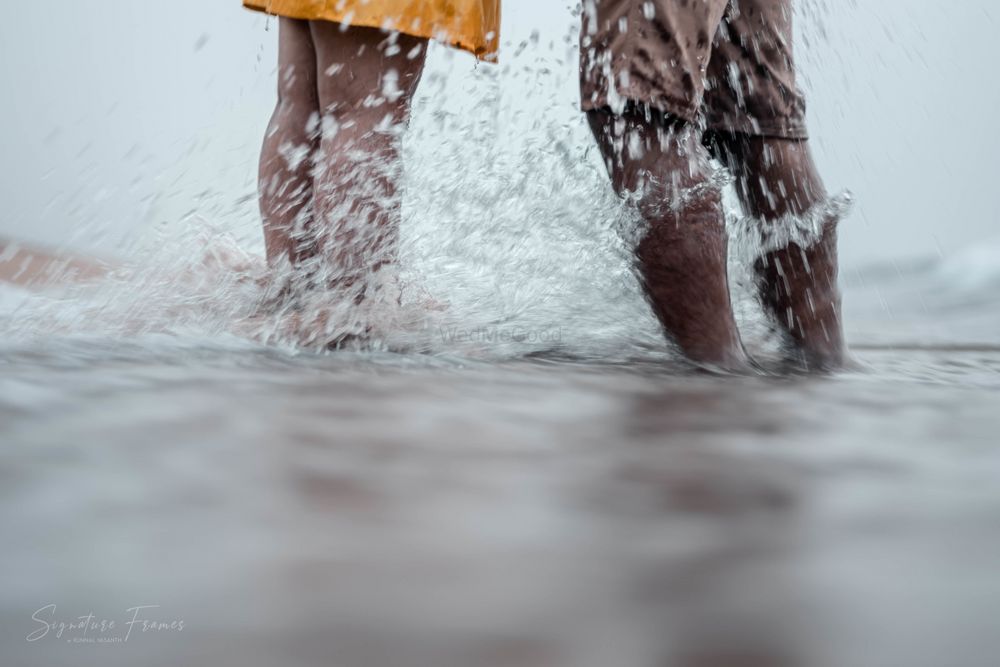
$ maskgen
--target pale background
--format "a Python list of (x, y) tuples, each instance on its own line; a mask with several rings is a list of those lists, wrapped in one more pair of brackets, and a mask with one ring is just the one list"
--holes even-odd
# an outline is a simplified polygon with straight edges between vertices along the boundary
[[(22, 2), (2, 1), (4, 19), (0, 24), (0, 86), (7, 101), (0, 106), (0, 234), (98, 250), (143, 227), (191, 214), (251, 217), (256, 151), (273, 102), (276, 31), (274, 23), (240, 8), (238, 0), (174, 0), (169, 3), (131, 0)], [(844, 262), (854, 267), (877, 260), (946, 255), (996, 237), (1000, 200), (994, 191), (1000, 135), (995, 118), (1000, 99), (995, 70), (995, 0), (884, 0), (863, 3), (812, 1), (799, 5), (799, 50), (803, 81), (810, 98), (810, 122), (819, 163), (831, 189), (849, 187), (859, 203), (843, 234)], [(446, 72), (448, 103), (459, 109), (492, 94), (525, 101), (547, 123), (577, 123), (575, 61), (566, 55), (574, 42), (575, 18), (567, 0), (504, 0), (503, 65), (491, 79), (468, 57), (434, 49), (428, 71)], [(531, 87), (532, 73), (542, 66), (556, 72), (557, 88), (541, 92)], [(540, 37), (518, 56), (513, 53), (534, 30)]]

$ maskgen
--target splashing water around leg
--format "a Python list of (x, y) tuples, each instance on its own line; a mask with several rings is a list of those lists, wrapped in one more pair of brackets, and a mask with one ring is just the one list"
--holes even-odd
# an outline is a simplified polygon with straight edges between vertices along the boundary
[(749, 370), (732, 310), (727, 279), (727, 243), (721, 189), (713, 183), (711, 166), (695, 132), (683, 123), (659, 113), (632, 106), (621, 115), (599, 110), (589, 112), (590, 123), (609, 168), (615, 190), (632, 198), (648, 227), (636, 250), (641, 277), (649, 302), (667, 333), (692, 361), (731, 371)]
[(790, 363), (808, 371), (841, 367), (846, 357), (841, 314), (841, 301), (837, 281), (837, 226), (849, 207), (849, 195), (829, 200), (805, 140), (770, 139), (734, 134), (716, 133), (708, 140), (714, 151), (736, 176), (736, 189), (744, 210), (751, 217), (734, 230), (741, 251), (752, 264), (761, 303), (787, 339), (786, 356)]
[(279, 79), (279, 101), (262, 150), (260, 191), (269, 265), (272, 269), (279, 308), (291, 307), (290, 320), (305, 342), (338, 346), (344, 339), (365, 335), (365, 330), (337, 334), (348, 306), (360, 304), (393, 280), (382, 271), (395, 262), (400, 212), (396, 183), (399, 176), (399, 133), (408, 123), (412, 100), (424, 66), (427, 40), (401, 34), (319, 21), (281, 20)]

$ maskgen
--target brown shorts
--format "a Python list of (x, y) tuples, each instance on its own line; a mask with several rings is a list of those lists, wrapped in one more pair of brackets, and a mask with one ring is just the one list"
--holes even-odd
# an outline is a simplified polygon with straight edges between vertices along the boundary
[(792, 46), (792, 0), (585, 0), (581, 48), (581, 96), (584, 110), (604, 108), (620, 111), (628, 101), (643, 104), (713, 130), (743, 133), (760, 136), (799, 139), (806, 138), (804, 97), (796, 85)]

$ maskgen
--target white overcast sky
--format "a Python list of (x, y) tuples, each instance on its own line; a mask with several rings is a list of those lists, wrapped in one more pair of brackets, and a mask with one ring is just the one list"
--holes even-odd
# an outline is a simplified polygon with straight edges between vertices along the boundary
[[(208, 207), (249, 210), (258, 141), (272, 106), (276, 32), (263, 18), (240, 9), (238, 0), (131, 0), (18, 2), (0, 0), (0, 85), (6, 101), (0, 105), (0, 234), (97, 248), (132, 229)], [(810, 120), (816, 153), (831, 190), (847, 186), (855, 192), (859, 206), (842, 234), (845, 259), (850, 263), (951, 252), (996, 237), (1000, 206), (996, 185), (1000, 135), (996, 119), (1000, 98), (996, 66), (997, 0), (879, 0), (872, 2), (802, 0), (798, 47), (803, 79), (810, 98)], [(567, 0), (504, 0), (504, 57), (509, 65), (515, 47), (536, 29), (542, 35), (537, 48), (519, 56), (515, 63), (565, 70), (564, 83), (553, 95), (563, 102), (561, 120), (576, 99), (576, 63), (550, 56), (549, 41), (563, 57), (574, 20)], [(475, 63), (461, 56), (448, 59), (439, 48), (432, 53), (430, 69), (450, 72), (455, 106), (476, 103), (475, 96), (492, 90), (475, 85)], [(527, 74), (520, 65), (501, 78), (500, 94), (516, 95)], [(95, 228), (105, 230), (109, 238), (93, 238)], [(541, 96), (539, 114), (551, 97)]]

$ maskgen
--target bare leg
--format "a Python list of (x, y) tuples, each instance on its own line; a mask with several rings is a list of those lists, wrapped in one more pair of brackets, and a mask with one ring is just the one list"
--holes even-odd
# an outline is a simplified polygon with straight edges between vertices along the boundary
[(41, 289), (55, 286), (95, 281), (106, 276), (115, 267), (111, 263), (95, 258), (58, 251), (53, 251), (30, 244), (25, 244), (0, 238), (0, 281), (26, 288)]
[(360, 27), (348, 28), (322, 21), (310, 23), (318, 60), (318, 92), (322, 118), (322, 134), (315, 182), (316, 230), (318, 271), (328, 284), (359, 285), (358, 298), (364, 295), (366, 279), (384, 265), (393, 262), (398, 229), (399, 203), (395, 186), (399, 169), (399, 134), (409, 120), (412, 99), (421, 76), (426, 54), (426, 40), (398, 33), (388, 35), (378, 30)]
[(739, 372), (749, 368), (732, 311), (727, 276), (727, 241), (720, 189), (710, 182), (709, 155), (694, 132), (675, 119), (633, 108), (617, 116), (608, 111), (588, 111), (588, 118), (605, 160), (618, 194), (641, 192), (637, 204), (649, 230), (636, 252), (645, 291), (654, 311), (667, 332), (692, 361)]
[(318, 144), (318, 106), (316, 57), (308, 22), (281, 17), (279, 32), (278, 102), (266, 134), (260, 161), (260, 206), (263, 219), (268, 262), (273, 266), (287, 260), (294, 265), (308, 252), (297, 240), (304, 228), (308, 226), (312, 215), (313, 182), (311, 173)]
[[(794, 344), (791, 354), (792, 361), (806, 369), (832, 369), (843, 365), (846, 353), (841, 318), (841, 301), (837, 283), (837, 220), (830, 217), (819, 242), (806, 248), (793, 244), (766, 254), (757, 261), (754, 268), (759, 279), (761, 300)], [(717, 154), (736, 176), (738, 194), (747, 213), (767, 224), (788, 215), (799, 216), (827, 203), (827, 195), (805, 140), (772, 139), (730, 134), (714, 134), (711, 142)]]

